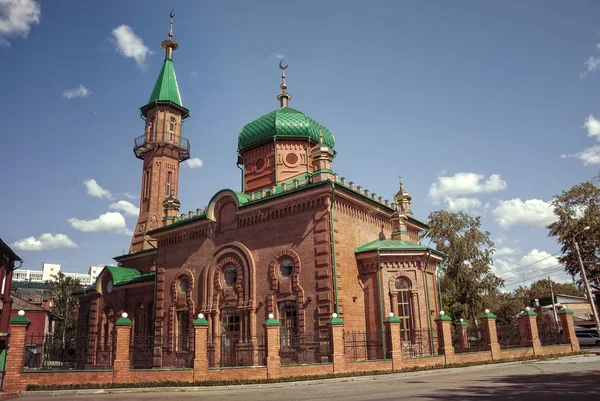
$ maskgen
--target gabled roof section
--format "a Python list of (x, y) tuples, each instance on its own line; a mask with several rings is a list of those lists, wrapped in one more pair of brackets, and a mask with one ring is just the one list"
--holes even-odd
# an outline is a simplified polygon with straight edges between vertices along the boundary
[(174, 103), (183, 108), (172, 60), (165, 60), (158, 77), (148, 103), (152, 103), (160, 101), (166, 101)]
[(14, 261), (18, 261), (22, 262), (22, 260), (6, 243), (0, 239), (0, 251), (4, 252), (7, 255)]
[(445, 256), (442, 252), (424, 245), (412, 243), (407, 241), (390, 239), (381, 240), (377, 240), (373, 241), (359, 247), (354, 250), (355, 254), (374, 251), (427, 251), (431, 250), (432, 252), (437, 254), (441, 256)]

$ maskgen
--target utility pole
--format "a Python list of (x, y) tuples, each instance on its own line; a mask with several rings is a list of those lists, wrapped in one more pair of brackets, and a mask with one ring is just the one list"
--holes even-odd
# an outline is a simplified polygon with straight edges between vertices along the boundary
[[(589, 283), (584, 265), (581, 256), (579, 246), (574, 235), (573, 242), (574, 248), (576, 252), (580, 268), (581, 275), (584, 282), (589, 303), (590, 303), (596, 326), (596, 329), (600, 336), (600, 322), (593, 296)], [(587, 226), (584, 230), (587, 230), (591, 227)]]
[(555, 323), (557, 326), (558, 328), (558, 317), (556, 309), (554, 292), (553, 291), (552, 281), (551, 280), (549, 275), (548, 277), (548, 281), (550, 289), (552, 306)]

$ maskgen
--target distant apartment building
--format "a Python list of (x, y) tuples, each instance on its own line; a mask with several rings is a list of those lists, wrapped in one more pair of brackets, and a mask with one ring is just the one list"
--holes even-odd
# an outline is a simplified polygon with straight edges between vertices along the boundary
[[(61, 270), (61, 264), (44, 263), (41, 270), (19, 269), (14, 271), (13, 278), (13, 282), (44, 283), (48, 281), (53, 281)], [(104, 266), (90, 266), (87, 273), (79, 273), (63, 272), (64, 276), (78, 278), (83, 286), (88, 286), (93, 284)]]

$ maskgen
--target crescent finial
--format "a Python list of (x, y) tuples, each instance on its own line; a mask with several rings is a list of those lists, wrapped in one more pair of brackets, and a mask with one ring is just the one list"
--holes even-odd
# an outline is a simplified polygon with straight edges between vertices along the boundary
[(283, 66), (283, 63), (284, 59), (281, 59), (279, 63), (279, 68), (282, 70), (284, 70), (288, 68), (289, 64), (285, 66)]
[(170, 18), (173, 18), (175, 14), (174, 15), (174, 10), (171, 10), (170, 14)]

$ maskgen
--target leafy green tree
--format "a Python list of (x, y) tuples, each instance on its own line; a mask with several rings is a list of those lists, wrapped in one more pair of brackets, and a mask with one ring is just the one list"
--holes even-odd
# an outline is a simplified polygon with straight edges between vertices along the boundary
[(47, 281), (47, 285), (50, 295), (50, 311), (64, 319), (59, 321), (56, 328), (55, 333), (60, 336), (65, 336), (71, 338), (75, 336), (77, 328), (78, 304), (77, 299), (71, 294), (82, 287), (79, 279), (67, 276), (59, 271), (55, 281)]
[(522, 299), (518, 297), (516, 293), (512, 292), (502, 292), (497, 289), (493, 289), (487, 293), (489, 294), (484, 295), (483, 302), (486, 308), (489, 308), (497, 317), (497, 323), (515, 324), (520, 313), (527, 305)]
[[(562, 256), (558, 257), (559, 261), (564, 264), (567, 272), (576, 279), (580, 281), (580, 269), (576, 254), (574, 250), (573, 241), (574, 236), (578, 234), (576, 238), (580, 248), (581, 255), (586, 267), (588, 279), (596, 285), (600, 285), (600, 238), (600, 189), (593, 181), (587, 181), (576, 185), (556, 196), (552, 203), (557, 220), (548, 226), (549, 230), (549, 236), (554, 237), (561, 246)], [(590, 230), (582, 231), (586, 226), (590, 226)]]
[(484, 296), (502, 285), (503, 281), (491, 272), (492, 261), (491, 257), (495, 249), (489, 232), (481, 230), (481, 222), (480, 217), (474, 218), (462, 212), (454, 213), (443, 211), (437, 211), (429, 214), (430, 236), (437, 249), (448, 256), (448, 261), (441, 274), (441, 291), (445, 311), (454, 318), (469, 318), (474, 322), (477, 315), (482, 312)]

